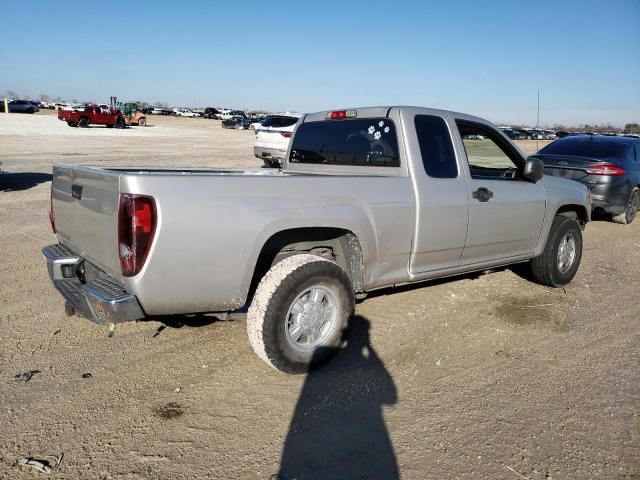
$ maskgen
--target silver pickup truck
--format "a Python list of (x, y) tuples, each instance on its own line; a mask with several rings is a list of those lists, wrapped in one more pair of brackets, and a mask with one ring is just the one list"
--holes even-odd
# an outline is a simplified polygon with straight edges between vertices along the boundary
[(543, 163), (525, 156), (504, 134), (487, 121), (461, 113), (414, 107), (381, 107), (313, 113), (299, 119), (282, 170), (230, 171), (183, 169), (113, 168), (57, 164), (53, 169), (50, 218), (58, 243), (43, 249), (52, 282), (65, 299), (66, 311), (105, 325), (149, 317), (206, 312), (224, 315), (247, 306), (247, 331), (252, 348), (267, 363), (283, 372), (298, 373), (325, 362), (340, 343), (356, 300), (373, 290), (528, 261), (533, 280), (554, 287), (568, 283), (575, 276), (582, 254), (582, 230), (590, 219), (591, 205), (586, 187), (578, 182), (543, 175)]

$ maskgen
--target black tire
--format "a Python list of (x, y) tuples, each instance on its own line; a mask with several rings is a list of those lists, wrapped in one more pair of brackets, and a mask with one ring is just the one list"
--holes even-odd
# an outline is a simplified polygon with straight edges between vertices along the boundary
[(280, 164), (278, 160), (266, 159), (263, 158), (264, 166), (264, 167), (269, 168), (280, 168)]
[[(559, 287), (568, 284), (574, 277), (578, 270), (581, 258), (583, 245), (582, 238), (582, 231), (577, 221), (572, 218), (560, 215), (554, 218), (544, 250), (540, 256), (533, 258), (530, 262), (530, 271), (532, 276), (535, 281), (541, 284), (553, 287)], [(572, 238), (574, 243), (574, 254), (570, 264), (565, 266), (565, 269), (561, 268), (559, 252), (562, 240)]]
[(624, 212), (620, 214), (612, 216), (612, 221), (616, 223), (627, 225), (633, 222), (640, 207), (640, 189), (637, 187), (635, 187), (630, 194), (628, 202)]
[(115, 128), (120, 129), (124, 129), (126, 125), (124, 120), (122, 117), (118, 117), (115, 123)]
[(89, 126), (89, 122), (88, 118), (84, 117), (82, 118), (80, 118), (77, 124), (78, 127), (81, 128), (88, 128)]
[[(349, 318), (353, 315), (355, 304), (352, 284), (346, 272), (333, 262), (318, 256), (307, 254), (301, 254), (286, 258), (274, 265), (260, 281), (247, 315), (247, 329), (250, 343), (258, 356), (268, 364), (281, 372), (293, 374), (304, 373), (324, 365), (339, 350)], [(294, 305), (308, 300), (317, 288), (327, 291), (318, 303), (310, 302), (312, 313), (308, 314), (306, 305), (302, 313), (293, 314)], [(292, 325), (292, 319), (297, 316), (300, 326), (305, 321), (313, 324), (305, 327), (321, 337), (314, 341), (312, 336), (303, 333), (295, 339), (291, 338), (295, 329)], [(313, 305), (322, 305), (320, 312), (313, 313)], [(334, 313), (329, 315), (331, 321), (324, 318), (328, 311)], [(317, 344), (306, 346), (307, 341)]]

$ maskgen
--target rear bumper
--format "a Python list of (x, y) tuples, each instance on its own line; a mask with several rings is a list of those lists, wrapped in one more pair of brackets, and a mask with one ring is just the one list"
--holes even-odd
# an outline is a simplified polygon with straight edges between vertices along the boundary
[(92, 266), (90, 271), (95, 272), (93, 280), (85, 282), (81, 280), (82, 272), (86, 271), (85, 260), (63, 245), (55, 244), (44, 248), (42, 252), (47, 264), (49, 276), (54, 286), (76, 313), (96, 323), (101, 324), (119, 323), (144, 318), (145, 315), (136, 297), (126, 292), (125, 287), (114, 278)]
[(599, 208), (605, 211), (607, 214), (616, 215), (624, 212), (626, 208), (631, 190), (629, 183), (625, 180), (621, 181), (613, 181), (609, 183), (600, 183), (593, 185), (588, 185), (591, 191), (592, 203), (593, 208)]

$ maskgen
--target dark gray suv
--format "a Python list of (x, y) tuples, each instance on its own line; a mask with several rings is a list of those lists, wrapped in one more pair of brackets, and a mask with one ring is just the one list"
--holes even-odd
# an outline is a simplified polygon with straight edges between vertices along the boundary
[(545, 165), (545, 174), (574, 179), (586, 185), (591, 193), (593, 208), (612, 216), (613, 221), (627, 225), (633, 221), (640, 207), (640, 138), (620, 136), (581, 135), (565, 137), (557, 140), (541, 149), (534, 157), (541, 159)]

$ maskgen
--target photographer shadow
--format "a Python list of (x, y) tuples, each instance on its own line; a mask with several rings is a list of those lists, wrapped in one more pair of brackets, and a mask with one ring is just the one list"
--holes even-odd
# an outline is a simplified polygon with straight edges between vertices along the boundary
[(397, 400), (397, 391), (392, 378), (370, 343), (369, 332), (370, 325), (367, 319), (356, 315), (351, 320), (348, 332), (346, 348), (333, 352), (337, 354), (331, 363), (325, 367), (308, 374), (295, 409), (283, 450), (279, 474), (271, 478), (284, 480), (339, 479), (390, 479), (399, 478), (397, 463), (392, 443), (384, 421), (383, 406), (395, 404)]

